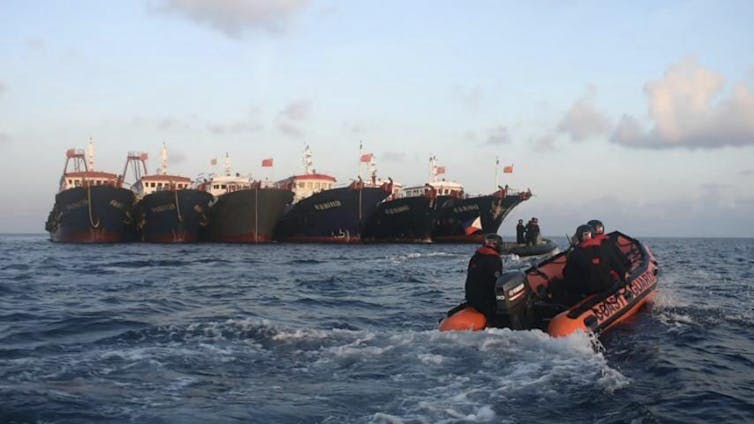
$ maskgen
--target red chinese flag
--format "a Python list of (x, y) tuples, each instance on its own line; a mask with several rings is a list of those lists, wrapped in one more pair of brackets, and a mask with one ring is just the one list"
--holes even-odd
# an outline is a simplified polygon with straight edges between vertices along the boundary
[(210, 163), (212, 166), (217, 165), (217, 160), (218, 159), (214, 158), (212, 159), (211, 159)]
[(149, 160), (148, 159), (148, 153), (144, 152), (142, 152), (141, 154), (140, 152), (139, 159), (143, 161)]
[(362, 154), (360, 158), (360, 162), (369, 162), (372, 160), (373, 156), (373, 154), (372, 153), (368, 153), (366, 154)]
[(446, 170), (444, 166), (438, 166), (436, 169), (436, 173), (437, 175), (441, 174), (445, 174)]
[(273, 165), (273, 160), (272, 158), (262, 159), (262, 167), (272, 167)]
[(503, 169), (503, 173), (513, 173), (513, 165), (509, 165), (511, 166), (504, 166)]

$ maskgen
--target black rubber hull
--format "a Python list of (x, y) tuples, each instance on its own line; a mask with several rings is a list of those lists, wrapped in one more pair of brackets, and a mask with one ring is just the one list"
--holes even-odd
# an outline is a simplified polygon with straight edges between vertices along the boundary
[(277, 225), (275, 239), (280, 241), (295, 242), (356, 243), (360, 242), (363, 226), (382, 200), (390, 194), (381, 188), (375, 187), (368, 187), (361, 189), (346, 187), (322, 191), (300, 201), (290, 207)]
[(51, 240), (57, 242), (84, 243), (109, 243), (133, 241), (135, 237), (134, 221), (132, 217), (134, 201), (134, 193), (127, 189), (101, 185), (102, 186), (78, 187), (62, 191), (56, 195), (54, 207), (49, 215), (45, 226), (50, 235)]
[(190, 243), (200, 241), (200, 233), (206, 230), (208, 222), (208, 205), (213, 196), (206, 192), (192, 189), (159, 191), (146, 195), (137, 203), (136, 210), (138, 233), (138, 239), (145, 242), (166, 243)]
[(424, 196), (415, 196), (396, 199), (380, 203), (374, 213), (368, 220), (365, 226), (362, 237), (364, 242), (430, 243), (435, 219), (437, 214), (438, 204), (437, 199), (430, 199)]
[(210, 207), (208, 233), (208, 240), (215, 242), (242, 243), (256, 243), (269, 242), (273, 240), (275, 229), (286, 208), (292, 202), (293, 194), (290, 190), (271, 188), (256, 188), (227, 193), (219, 196), (216, 202)]
[(511, 243), (504, 243), (503, 248), (503, 254), (515, 254), (520, 257), (538, 256), (543, 255), (550, 254), (556, 251), (558, 248), (557, 244), (548, 239), (543, 239), (541, 243), (529, 246), (525, 244)]
[[(432, 240), (436, 242), (481, 242), (484, 234), (497, 232), (504, 219), (517, 205), (526, 200), (526, 196), (512, 195), (502, 197), (495, 194), (457, 199), (452, 198), (443, 203), (438, 212), (435, 226), (432, 233)], [(476, 218), (480, 218), (482, 228), (467, 234), (467, 228)]]

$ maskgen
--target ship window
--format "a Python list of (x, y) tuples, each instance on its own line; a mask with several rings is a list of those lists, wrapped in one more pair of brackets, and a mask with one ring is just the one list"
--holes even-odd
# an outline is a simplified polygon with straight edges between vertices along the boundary
[(228, 186), (224, 184), (222, 185), (221, 186), (222, 189), (226, 189), (227, 187)]
[(299, 182), (298, 185), (298, 187), (303, 189), (304, 187), (305, 189), (305, 183), (303, 182)]
[(82, 184), (80, 184), (80, 180), (75, 180), (74, 182), (74, 186), (77, 187), (78, 187)]
[(161, 183), (157, 183), (157, 187), (160, 188), (164, 185)]

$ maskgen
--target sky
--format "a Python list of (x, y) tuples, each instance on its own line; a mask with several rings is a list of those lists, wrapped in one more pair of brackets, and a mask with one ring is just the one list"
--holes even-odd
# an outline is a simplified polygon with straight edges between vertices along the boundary
[[(516, 219), (538, 216), (544, 235), (567, 235), (587, 219), (602, 219), (607, 229), (645, 237), (754, 237), (754, 20), (754, 1), (422, 1), (214, 0), (46, 1), (4, 0), (0, 2), (0, 150), (5, 161), (0, 168), (0, 233), (41, 233), (54, 200), (68, 148), (84, 148), (94, 140), (97, 170), (122, 173), (128, 151), (147, 151), (150, 171), (158, 168), (161, 145), (167, 145), (169, 173), (193, 177), (212, 171), (210, 159), (230, 156), (234, 170), (258, 178), (280, 179), (303, 171), (302, 153), (309, 144), (317, 171), (333, 175), (343, 185), (357, 176), (360, 148), (375, 155), (379, 175), (407, 185), (423, 184), (428, 178), (428, 158), (433, 155), (446, 170), (445, 178), (461, 182), (469, 194), (494, 192), (497, 183), (532, 191), (535, 196), (512, 211), (499, 232), (513, 235)], [(274, 158), (274, 168), (261, 168), (264, 158)], [(499, 174), (506, 164), (515, 167), (512, 174)]]

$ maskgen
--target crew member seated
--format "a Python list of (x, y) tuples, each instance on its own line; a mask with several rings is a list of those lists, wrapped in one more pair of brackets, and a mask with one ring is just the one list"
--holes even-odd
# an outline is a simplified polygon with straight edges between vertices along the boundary
[(615, 266), (612, 270), (616, 275), (621, 277), (624, 280), (628, 279), (628, 275), (630, 263), (617, 245), (616, 242), (609, 237), (604, 232), (604, 224), (599, 220), (593, 219), (587, 222), (587, 225), (591, 226), (594, 230), (593, 238), (600, 240), (601, 245), (606, 254), (609, 255), (612, 262)]
[(502, 272), (503, 268), (501, 255), (503, 244), (502, 237), (497, 234), (486, 234), (481, 245), (469, 261), (465, 286), (465, 298), (468, 305), (473, 307), (485, 316), (489, 325), (495, 321), (496, 307), (495, 282)]
[(568, 255), (565, 267), (563, 271), (564, 280), (560, 286), (561, 303), (571, 305), (590, 295), (612, 289), (615, 280), (611, 273), (611, 269), (617, 268), (617, 264), (605, 252), (601, 245), (601, 240), (593, 237), (594, 229), (588, 225), (581, 225), (576, 229), (577, 244)]

